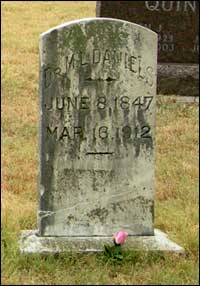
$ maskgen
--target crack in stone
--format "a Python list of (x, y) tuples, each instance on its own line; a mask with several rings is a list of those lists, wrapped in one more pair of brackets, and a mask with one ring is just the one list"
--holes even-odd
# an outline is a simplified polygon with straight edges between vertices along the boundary
[[(96, 203), (92, 204), (91, 202), (80, 202), (71, 207), (65, 208), (60, 209), (55, 211), (39, 211), (39, 216), (43, 218), (46, 217), (56, 214), (60, 212), (67, 211), (73, 209), (74, 209), (79, 206), (82, 205), (86, 205), (84, 204), (88, 205), (87, 204), (93, 205)], [(112, 203), (116, 202), (112, 199), (120, 197), (121, 196), (126, 197), (126, 200), (129, 194), (132, 194), (132, 191), (128, 191), (130, 192), (126, 192), (117, 194), (110, 196), (108, 196), (106, 201), (110, 200), (111, 198), (112, 200)], [(141, 193), (140, 195), (138, 195), (134, 198), (132, 198), (134, 200), (138, 199), (138, 198), (142, 197)], [(151, 199), (146, 198), (149, 200)], [(130, 199), (132, 199), (130, 198), (128, 198)]]

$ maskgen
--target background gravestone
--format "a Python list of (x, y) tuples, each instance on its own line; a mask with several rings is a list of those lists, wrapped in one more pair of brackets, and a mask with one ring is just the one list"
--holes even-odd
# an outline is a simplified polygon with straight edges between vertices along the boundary
[(78, 21), (74, 21), (54, 28), (41, 35), (40, 40), (40, 155), (39, 194), (40, 203), (38, 214), (39, 230), (25, 232), (22, 237), (21, 248), (23, 252), (57, 252), (64, 250), (96, 251), (103, 250), (104, 243), (112, 243), (112, 234), (121, 229), (129, 233), (129, 246), (136, 248), (146, 247), (151, 249), (183, 251), (180, 247), (168, 240), (164, 234), (154, 230), (154, 188), (155, 120), (156, 72), (157, 54), (157, 34), (145, 28), (125, 21), (109, 19), (86, 19)]
[(198, 71), (199, 53), (199, 1), (97, 1), (96, 10), (97, 17), (105, 17), (121, 19), (136, 23), (149, 28), (158, 33), (158, 92), (172, 94), (174, 93), (184, 95), (198, 95), (198, 79), (199, 75)]

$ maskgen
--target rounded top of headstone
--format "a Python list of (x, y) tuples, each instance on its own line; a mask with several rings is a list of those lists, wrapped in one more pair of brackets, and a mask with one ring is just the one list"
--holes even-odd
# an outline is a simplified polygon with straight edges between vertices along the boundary
[(104, 22), (106, 21), (116, 23), (122, 23), (126, 25), (134, 26), (137, 28), (141, 28), (139, 29), (144, 30), (152, 34), (153, 35), (154, 33), (155, 37), (157, 37), (157, 33), (147, 28), (140, 25), (123, 20), (119, 19), (111, 18), (98, 17), (94, 18), (87, 18), (79, 19), (63, 23), (63, 24), (56, 26), (46, 31), (41, 34), (40, 33), (40, 38), (44, 37), (46, 35), (51, 33), (56, 30), (60, 30), (67, 27), (74, 25), (81, 24), (86, 24), (90, 22)]

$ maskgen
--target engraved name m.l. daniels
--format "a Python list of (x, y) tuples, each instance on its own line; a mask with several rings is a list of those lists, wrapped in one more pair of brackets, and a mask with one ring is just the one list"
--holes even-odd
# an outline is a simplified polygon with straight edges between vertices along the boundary
[[(119, 67), (121, 67), (128, 71), (133, 73), (134, 76), (143, 81), (149, 86), (152, 87), (154, 82), (153, 78), (155, 72), (152, 66), (146, 64), (140, 55), (130, 54), (127, 52), (116, 50), (106, 49), (103, 52), (99, 49), (93, 49), (87, 53), (85, 52), (83, 53), (79, 51), (69, 53), (64, 59), (64, 63), (63, 68), (49, 64), (43, 67), (44, 77), (44, 89), (50, 88), (55, 80), (61, 80), (63, 89), (65, 85), (64, 82), (69, 76), (69, 70), (79, 69), (82, 67), (89, 67), (100, 66), (101, 68), (96, 78), (101, 78), (101, 74), (105, 67), (106, 72), (112, 71), (120, 76), (120, 72)], [(108, 76), (110, 77), (106, 78), (107, 82), (114, 80), (118, 80), (118, 78), (113, 78), (113, 76)], [(87, 77), (85, 80), (92, 79)]]
[(119, 65), (121, 65), (126, 69), (130, 70), (132, 72), (137, 74), (142, 78), (146, 78), (147, 83), (151, 86), (153, 83), (152, 77), (153, 73), (153, 68), (150, 66), (146, 66), (145, 68), (145, 64), (146, 63), (142, 62), (142, 57), (131, 54), (117, 50), (105, 49), (107, 50), (102, 51), (99, 49), (93, 49), (90, 53), (86, 55), (81, 52), (68, 54), (66, 58), (66, 70), (77, 68), (81, 66), (92, 65), (110, 66), (114, 68), (115, 68)]

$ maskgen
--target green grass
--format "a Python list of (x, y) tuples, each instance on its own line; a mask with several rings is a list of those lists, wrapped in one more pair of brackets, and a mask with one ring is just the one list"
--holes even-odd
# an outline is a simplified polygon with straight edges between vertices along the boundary
[(37, 229), (37, 223), (38, 131), (38, 42), (39, 34), (61, 23), (75, 19), (95, 16), (95, 2), (77, 1), (66, 2), (44, 1), (33, 2), (22, 1), (16, 2), (3, 0), (2, 5), (2, 131), (2, 240), (2, 285), (23, 285), (27, 284), (38, 285), (65, 285), (69, 284), (78, 285), (102, 284), (123, 285), (185, 285), (198, 284), (198, 224), (199, 220), (198, 211), (198, 105), (178, 103), (175, 96), (160, 96), (157, 101), (156, 126), (156, 185), (155, 208), (155, 227), (165, 231), (171, 239), (178, 243), (186, 249), (186, 255), (167, 254), (137, 253), (129, 251), (123, 252), (123, 260), (117, 260), (104, 254), (69, 254), (57, 256), (41, 257), (37, 255), (25, 256), (19, 253), (18, 242), (21, 229)]

